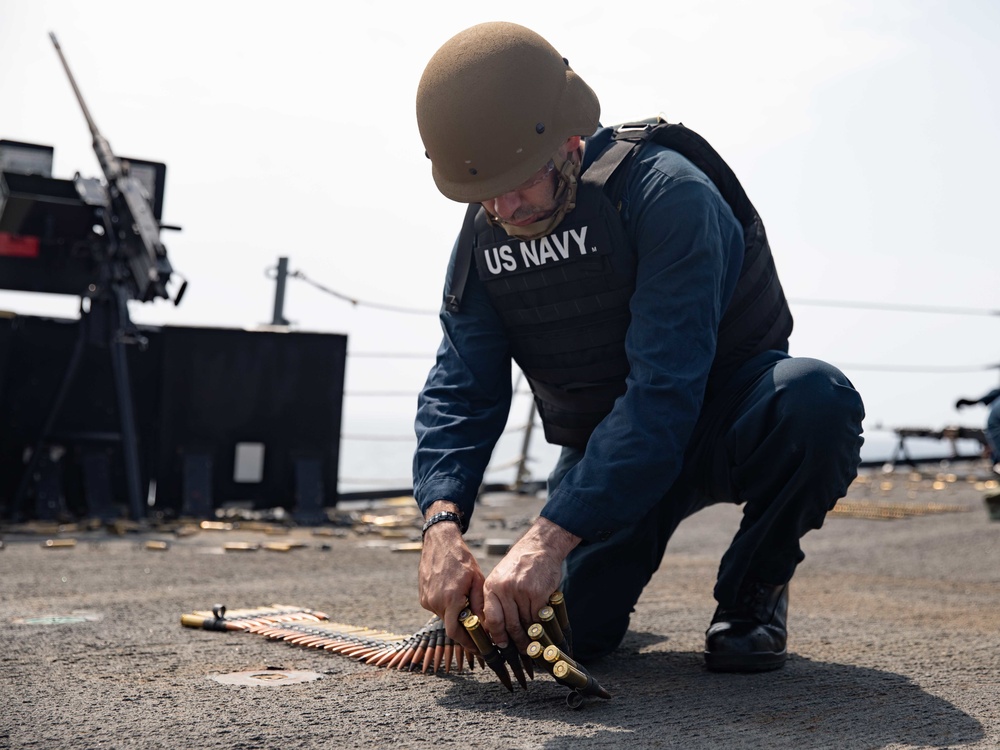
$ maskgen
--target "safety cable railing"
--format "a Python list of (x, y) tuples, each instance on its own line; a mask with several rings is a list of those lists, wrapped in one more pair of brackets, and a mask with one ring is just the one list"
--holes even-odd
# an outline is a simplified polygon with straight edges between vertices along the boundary
[(789, 303), (793, 305), (819, 306), (901, 312), (909, 312), (956, 315), (987, 316), (1000, 316), (1000, 310), (994, 309), (947, 306), (866, 302), (859, 301), (831, 300), (789, 298)]
[[(365, 301), (338, 291), (311, 278), (301, 271), (288, 271), (286, 258), (281, 258), (276, 269), (268, 269), (268, 275), (276, 281), (274, 324), (289, 325), (283, 315), (285, 283), (288, 278), (297, 279), (317, 290), (353, 306), (411, 315), (437, 315), (440, 311)], [(534, 428), (538, 427), (534, 399), (529, 397), (530, 411), (528, 421), (506, 426), (501, 436), (524, 434), (519, 448), (511, 458), (496, 463), (492, 458), (486, 470), (487, 478), (515, 468), (514, 481), (506, 484), (513, 490), (538, 484), (531, 476), (528, 465), (531, 461), (531, 436)], [(1000, 310), (984, 308), (863, 302), (859, 301), (789, 298), (790, 305), (863, 309), (895, 312), (973, 316), (1000, 316)], [(888, 372), (906, 374), (951, 374), (981, 372), (1000, 369), (999, 363), (957, 365), (929, 365), (834, 363), (843, 371)], [(381, 443), (410, 443), (415, 447), (416, 439), (414, 434), (353, 433), (345, 432), (340, 435), (342, 441)], [(345, 485), (376, 487), (409, 487), (413, 477), (358, 477), (340, 476), (340, 482)], [(435, 352), (392, 352), (348, 351), (348, 359), (433, 360)], [(416, 398), (418, 393), (408, 390), (345, 390), (344, 398)], [(523, 374), (519, 373), (513, 388), (513, 396), (531, 396), (531, 391), (521, 387)], [(898, 431), (877, 426), (866, 428), (869, 433), (892, 433), (898, 435)]]

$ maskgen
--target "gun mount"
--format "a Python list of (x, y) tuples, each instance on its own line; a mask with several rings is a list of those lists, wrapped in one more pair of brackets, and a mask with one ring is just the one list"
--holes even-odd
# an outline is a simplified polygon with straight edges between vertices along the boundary
[[(121, 448), (130, 513), (136, 521), (144, 516), (134, 404), (125, 347), (134, 343), (144, 350), (148, 341), (129, 318), (128, 302), (171, 298), (167, 288), (174, 273), (160, 236), (161, 229), (178, 229), (160, 223), (166, 167), (161, 163), (119, 158), (96, 126), (54, 33), (49, 35), (86, 120), (104, 179), (82, 178), (78, 172), (71, 181), (51, 178), (53, 148), (11, 141), (0, 141), (0, 286), (16, 290), (81, 296), (78, 336), (47, 417), (31, 451), (15, 496), (15, 507), (19, 507), (35, 479), (36, 470), (51, 442), (53, 427), (67, 397), (88, 344), (107, 349), (110, 354), (120, 431), (113, 439)], [(92, 441), (105, 438), (85, 429), (72, 439)], [(179, 304), (187, 282), (181, 283), (172, 301)]]

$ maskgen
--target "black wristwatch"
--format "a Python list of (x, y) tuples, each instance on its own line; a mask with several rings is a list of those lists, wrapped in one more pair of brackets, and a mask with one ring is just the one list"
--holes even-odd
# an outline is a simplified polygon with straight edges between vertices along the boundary
[(435, 514), (428, 518), (422, 528), (422, 538), (429, 528), (434, 525), (441, 522), (453, 522), (458, 524), (461, 529), (463, 527), (462, 518), (459, 513), (448, 511), (442, 511)]

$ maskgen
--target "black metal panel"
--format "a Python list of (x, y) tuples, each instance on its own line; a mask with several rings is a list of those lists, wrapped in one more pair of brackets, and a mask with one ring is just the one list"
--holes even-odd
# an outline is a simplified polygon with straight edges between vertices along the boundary
[[(164, 327), (159, 456), (157, 475), (156, 509), (169, 513), (182, 510), (185, 455), (210, 456), (212, 471), (212, 496), (215, 507), (234, 502), (250, 504), (256, 508), (282, 507), (295, 511), (296, 460), (318, 460), (321, 470), (323, 503), (328, 506), (335, 505), (347, 339), (343, 335), (310, 333), (175, 327)], [(239, 443), (264, 444), (263, 470), (260, 481), (235, 481), (236, 448)]]
[(16, 236), (38, 237), (39, 247), (36, 257), (6, 257), (0, 253), (0, 288), (22, 291), (88, 296), (90, 285), (99, 283), (100, 269), (96, 256), (94, 226), (101, 223), (97, 206), (87, 204), (80, 198), (74, 181), (0, 171), (0, 231)]
[[(72, 355), (80, 330), (80, 320), (20, 316), (0, 319), (0, 516), (16, 517), (32, 515), (31, 506), (14, 509), (11, 505), (24, 467), (25, 451), (33, 448), (42, 431)], [(88, 508), (84, 474), (85, 454), (103, 450), (110, 457), (112, 498), (106, 498), (106, 506), (127, 506), (120, 449), (120, 425), (108, 346), (86, 343), (80, 366), (51, 430), (48, 445), (63, 447), (61, 482), (68, 512), (79, 517), (91, 515), (98, 509)], [(161, 361), (158, 328), (140, 325), (138, 329), (149, 341), (145, 350), (133, 345), (127, 348), (132, 396), (136, 411), (142, 490), (146, 488), (155, 462)]]

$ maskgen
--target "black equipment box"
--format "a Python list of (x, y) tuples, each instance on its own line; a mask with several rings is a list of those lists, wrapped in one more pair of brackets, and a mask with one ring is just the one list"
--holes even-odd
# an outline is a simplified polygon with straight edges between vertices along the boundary
[[(312, 509), (303, 520), (315, 520), (318, 512), (337, 503), (338, 464), (347, 339), (346, 335), (211, 328), (138, 326), (148, 346), (126, 346), (135, 414), (142, 498), (150, 497), (149, 512), (166, 517), (189, 515), (206, 517), (227, 503), (260, 509), (281, 507), (300, 516), (307, 505)], [(0, 317), (0, 499), (0, 518), (33, 518), (34, 509), (11, 507), (23, 471), (25, 452), (34, 447), (70, 359), (79, 331), (80, 321), (26, 316)], [(107, 347), (88, 345), (45, 446), (55, 450), (65, 515), (77, 518), (95, 516), (95, 502), (119, 511), (127, 507), (115, 390)], [(87, 475), (97, 465), (104, 479)], [(113, 496), (94, 500), (95, 492)]]
[(99, 214), (100, 206), (90, 205), (81, 198), (75, 181), (11, 172), (0, 172), (0, 288), (20, 291), (89, 296), (91, 286), (99, 282), (100, 266), (92, 240), (95, 236), (93, 227), (103, 224)]

